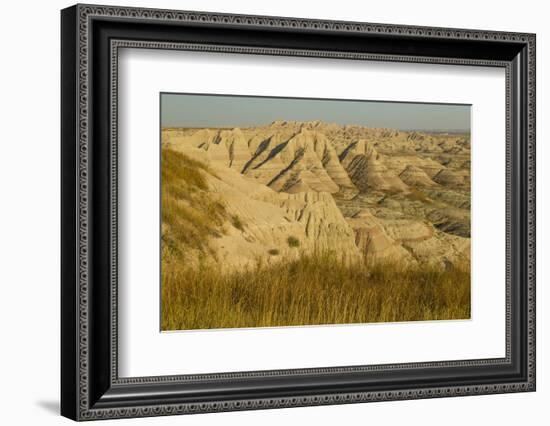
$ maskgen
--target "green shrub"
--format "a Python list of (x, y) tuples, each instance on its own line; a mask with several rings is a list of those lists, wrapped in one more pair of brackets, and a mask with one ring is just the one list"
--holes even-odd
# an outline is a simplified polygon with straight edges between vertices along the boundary
[(234, 227), (240, 230), (240, 231), (244, 231), (244, 225), (239, 216), (235, 215), (233, 217), (232, 215), (231, 221)]
[(268, 252), (269, 254), (275, 256), (280, 254), (278, 253), (280, 253), (278, 249), (272, 249), (268, 250)]
[(296, 237), (290, 236), (287, 238), (287, 242), (290, 248), (291, 247), (298, 247), (300, 246), (300, 242)]

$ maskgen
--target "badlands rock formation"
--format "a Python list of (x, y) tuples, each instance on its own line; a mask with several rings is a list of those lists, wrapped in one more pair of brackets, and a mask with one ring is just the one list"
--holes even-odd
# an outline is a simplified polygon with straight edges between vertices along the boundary
[[(396, 261), (404, 264), (431, 263), (447, 268), (470, 259), (470, 135), (444, 133), (412, 132), (319, 122), (293, 122), (277, 121), (268, 125), (248, 128), (208, 129), (166, 128), (162, 131), (162, 148), (179, 152), (208, 165), (209, 196), (215, 197), (224, 207), (229, 216), (220, 235), (209, 242), (221, 264), (242, 267), (260, 261), (275, 262), (320, 250), (329, 250), (350, 261)], [(239, 218), (237, 227), (229, 218)]]
[(200, 171), (208, 184), (208, 190), (199, 196), (208, 197), (222, 205), (227, 219), (216, 237), (210, 239), (209, 246), (219, 264), (224, 267), (238, 269), (252, 266), (258, 262), (276, 262), (282, 259), (292, 259), (304, 254), (308, 255), (317, 252), (330, 252), (345, 261), (356, 262), (362, 259), (361, 253), (355, 242), (355, 234), (329, 193), (325, 192), (307, 191), (294, 193), (278, 192), (227, 167), (208, 160), (204, 150), (190, 147), (184, 150), (187, 157), (207, 165), (209, 171)]

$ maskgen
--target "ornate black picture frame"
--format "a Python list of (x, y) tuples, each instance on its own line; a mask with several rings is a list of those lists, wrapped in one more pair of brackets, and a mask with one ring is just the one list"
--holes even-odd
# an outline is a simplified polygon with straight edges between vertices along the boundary
[[(284, 18), (83, 5), (76, 5), (61, 12), (62, 84), (62, 185), (62, 264), (61, 303), (62, 337), (61, 414), (75, 420), (84, 420), (302, 406), (528, 391), (535, 391), (535, 34), (531, 34)], [(118, 376), (117, 337), (117, 68), (118, 48), (170, 49), (369, 60), (502, 67), (506, 72), (506, 199), (506, 351), (505, 358), (420, 363), (353, 366), (327, 366), (323, 368), (173, 376), (122, 378)]]

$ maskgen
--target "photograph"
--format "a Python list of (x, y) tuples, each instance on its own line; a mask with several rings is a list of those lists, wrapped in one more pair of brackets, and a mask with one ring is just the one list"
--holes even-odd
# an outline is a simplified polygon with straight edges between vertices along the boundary
[(470, 167), (471, 105), (384, 101), (296, 98), (206, 94), (160, 93), (161, 198), (161, 331), (449, 320), (465, 320), (471, 317), (470, 270)]

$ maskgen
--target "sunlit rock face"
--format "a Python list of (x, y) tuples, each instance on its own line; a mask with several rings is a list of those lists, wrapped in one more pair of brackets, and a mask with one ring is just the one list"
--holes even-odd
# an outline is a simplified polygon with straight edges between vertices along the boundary
[[(226, 264), (245, 268), (263, 256), (269, 263), (285, 257), (265, 255), (269, 248), (290, 257), (318, 250), (331, 250), (352, 261), (394, 259), (406, 264), (429, 263), (448, 267), (468, 259), (470, 255), (470, 137), (466, 134), (411, 132), (321, 122), (276, 121), (267, 125), (245, 128), (221, 129), (163, 129), (161, 146), (200, 160), (209, 166), (208, 181), (212, 190), (210, 196), (217, 198), (231, 217), (238, 216), (245, 225), (237, 227), (228, 219), (221, 237), (214, 239), (212, 245)], [(299, 239), (299, 249), (288, 245), (288, 237)]]

